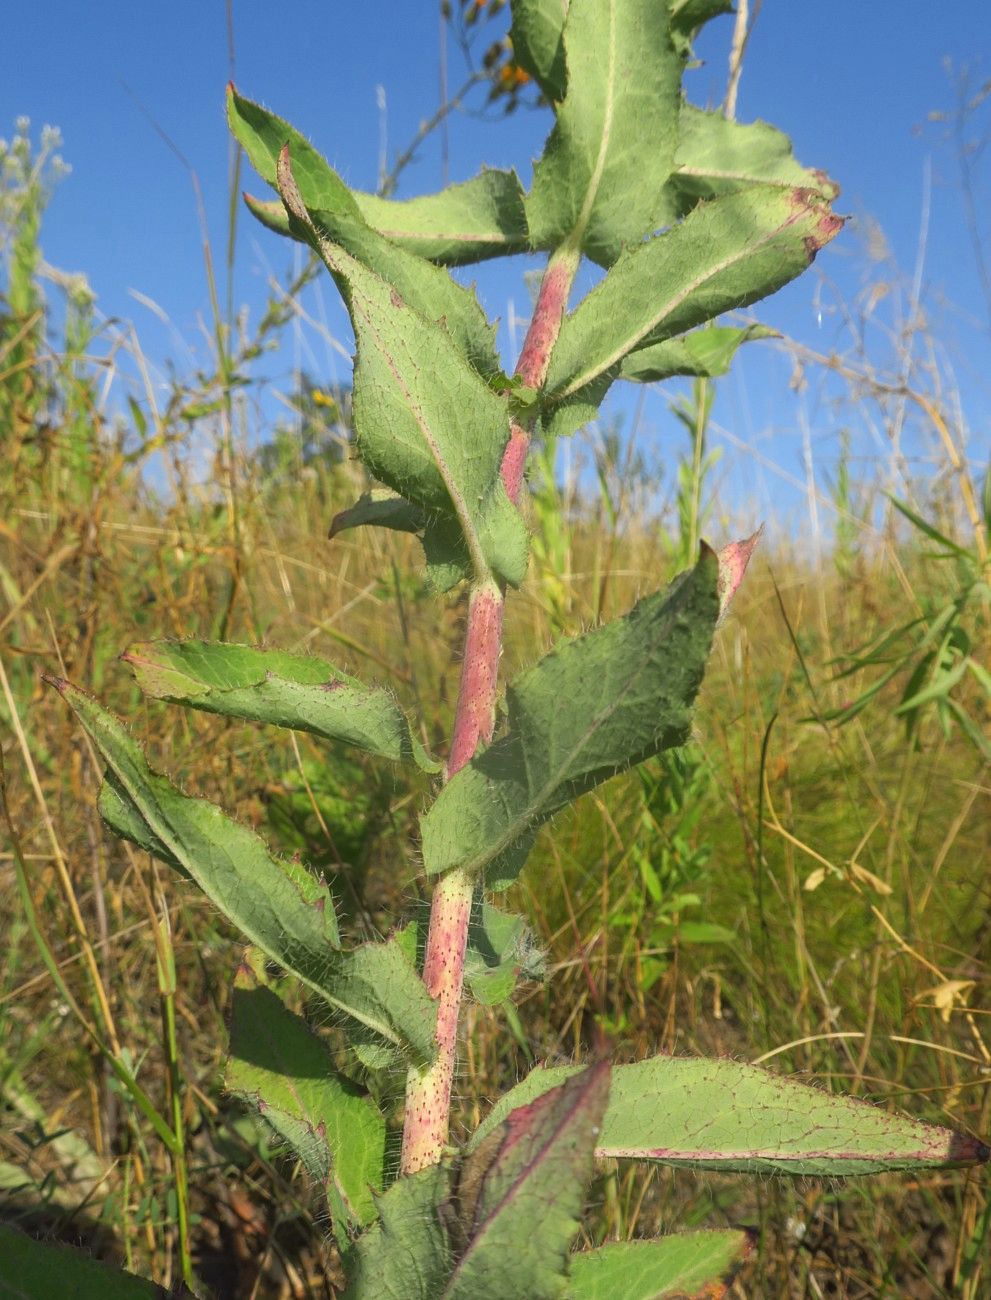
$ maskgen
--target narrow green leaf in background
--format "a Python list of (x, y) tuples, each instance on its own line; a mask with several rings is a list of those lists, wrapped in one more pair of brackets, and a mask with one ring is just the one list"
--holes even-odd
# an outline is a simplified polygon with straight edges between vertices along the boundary
[(570, 433), (593, 417), (624, 359), (636, 349), (660, 343), (734, 308), (744, 307), (778, 289), (805, 270), (819, 248), (835, 236), (841, 224), (818, 193), (759, 186), (700, 205), (680, 225), (629, 250), (565, 320), (547, 374), (544, 418), (552, 433)]
[(571, 1259), (569, 1300), (662, 1300), (698, 1296), (710, 1300), (720, 1300), (726, 1293), (728, 1283), (754, 1250), (754, 1235), (743, 1230), (727, 1229), (679, 1233), (652, 1240), (613, 1242), (594, 1250), (577, 1253)]
[(320, 657), (218, 642), (191, 640), (134, 643), (121, 657), (133, 670), (138, 685), (146, 695), (213, 713), (292, 728), (325, 738), (347, 742), (367, 752), (396, 761), (415, 759), (425, 771), (439, 770), (410, 731), (407, 720), (390, 690), (368, 687)]
[(341, 953), (333, 899), (327, 886), (296, 861), (275, 859), (255, 832), (229, 819), (212, 803), (182, 794), (164, 777), (152, 772), (143, 754), (119, 722), (92, 697), (62, 679), (49, 679), (71, 706), (107, 765), (107, 782), (114, 791), (100, 803), (117, 811), (116, 829), (140, 821), (145, 826), (142, 847), (180, 865), (229, 920), (256, 946), (318, 993), (337, 1010), (420, 1062), (432, 1060), (436, 1007), (397, 943), (368, 943)]
[(292, 217), (304, 227), (330, 270), (342, 282), (355, 333), (357, 351), (354, 371), (353, 412), (359, 452), (370, 471), (410, 502), (457, 525), (470, 559), (473, 573), (480, 581), (491, 571), (514, 586), (526, 575), (527, 539), (522, 517), (506, 495), (500, 472), (502, 457), (510, 431), (507, 399), (496, 395), (464, 358), (444, 328), (407, 305), (396, 289), (318, 233), (294, 183), (288, 150), (280, 159), (280, 190)]
[(616, 261), (625, 245), (634, 244), (657, 229), (663, 190), (674, 166), (683, 61), (670, 40), (667, 0), (571, 0), (563, 31), (568, 90), (556, 109), (556, 122), (537, 167), (525, 207), (533, 246), (547, 249), (568, 241), (606, 267)]
[[(486, 883), (491, 888), (506, 887), (518, 874), (539, 825), (593, 786), (665, 749), (683, 743), (688, 736), (691, 708), (701, 680), (719, 610), (717, 559), (708, 547), (697, 565), (664, 590), (642, 600), (627, 616), (559, 646), (511, 684), (507, 691), (508, 725), (506, 732), (447, 783), (421, 822), (424, 861), (427, 871), (434, 874), (458, 866), (478, 875), (487, 868)], [(582, 710), (561, 709), (561, 700), (582, 700)]]
[[(859, 1099), (829, 1093), (760, 1068), (733, 1061), (657, 1056), (637, 1063), (614, 1067), (609, 1102), (597, 1144), (598, 1157), (628, 1158), (713, 1169), (830, 1177), (987, 1163), (991, 1150), (977, 1139), (888, 1112)], [(500, 1100), (470, 1140), (468, 1150), (474, 1150), (511, 1111), (572, 1076), (581, 1067), (567, 1066), (535, 1070)]]
[(225, 1079), (226, 1089), (251, 1105), (290, 1144), (314, 1180), (325, 1187), (334, 1217), (340, 1223), (370, 1223), (376, 1215), (372, 1192), (382, 1190), (386, 1124), (369, 1097), (335, 1071), (329, 1052), (301, 1019), (289, 1012), (271, 989), (259, 985), (249, 968), (242, 964), (233, 993), (230, 1050)]

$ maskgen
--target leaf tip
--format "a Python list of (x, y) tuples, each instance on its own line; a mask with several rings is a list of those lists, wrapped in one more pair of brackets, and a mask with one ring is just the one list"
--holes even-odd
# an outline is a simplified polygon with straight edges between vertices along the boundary
[(742, 582), (752, 555), (764, 531), (764, 525), (762, 524), (755, 532), (743, 540), (731, 543), (724, 547), (717, 553), (718, 567), (718, 588), (720, 612), (720, 619), (725, 613), (729, 604)]
[(70, 687), (70, 682), (65, 678), (51, 674), (42, 674), (41, 680), (52, 687), (57, 690), (59, 694), (64, 696), (66, 692)]
[(991, 1158), (991, 1146), (978, 1138), (970, 1135), (954, 1132), (951, 1137), (949, 1145), (949, 1158), (953, 1163), (966, 1164), (987, 1164)]

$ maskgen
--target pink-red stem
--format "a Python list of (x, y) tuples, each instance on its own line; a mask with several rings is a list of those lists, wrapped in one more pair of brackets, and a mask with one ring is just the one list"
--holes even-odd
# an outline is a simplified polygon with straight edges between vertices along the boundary
[[(439, 1162), (448, 1143), (449, 1120), (468, 929), (476, 881), (458, 867), (445, 875), (434, 890), (423, 972), (425, 987), (439, 1005), (436, 1029), (437, 1058), (427, 1070), (411, 1068), (407, 1085), (401, 1169), (407, 1175)], [(489, 743), (493, 732), (503, 624), (504, 590), (490, 579), (476, 584), (470, 597), (463, 664), (447, 771), (447, 780), (470, 761), (480, 742)], [(526, 387), (540, 390), (543, 385), (579, 259), (577, 251), (568, 249), (557, 252), (548, 265), (516, 370)], [(509, 500), (519, 504), (531, 431), (523, 422), (514, 420), (500, 470)]]

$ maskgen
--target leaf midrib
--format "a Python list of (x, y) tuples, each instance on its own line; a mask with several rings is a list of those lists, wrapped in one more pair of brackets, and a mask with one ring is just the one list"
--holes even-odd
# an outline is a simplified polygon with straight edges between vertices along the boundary
[(691, 295), (713, 278), (745, 259), (758, 253), (807, 213), (808, 209), (802, 209), (762, 237), (711, 267), (690, 282), (661, 308), (642, 328), (628, 336), (625, 344), (618, 345), (606, 359), (574, 377), (566, 387), (548, 395), (549, 404), (557, 405), (581, 390), (619, 363), (647, 336), (651, 333)]

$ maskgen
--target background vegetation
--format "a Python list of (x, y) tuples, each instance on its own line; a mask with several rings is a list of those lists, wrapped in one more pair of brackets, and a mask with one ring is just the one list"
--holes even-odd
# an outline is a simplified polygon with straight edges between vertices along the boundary
[[(314, 1200), (263, 1130), (224, 1094), (222, 1048), (237, 946), (205, 901), (153, 860), (104, 835), (94, 805), (100, 772), (86, 741), (39, 674), (65, 674), (132, 719), (154, 762), (332, 876), (352, 931), (376, 933), (389, 912), (420, 909), (426, 892), (409, 844), (422, 791), (376, 765), (310, 741), (158, 706), (140, 696), (115, 657), (136, 638), (204, 636), (312, 650), (395, 684), (437, 747), (450, 727), (465, 606), (425, 599), (404, 537), (367, 530), (326, 543), (329, 520), (365, 486), (348, 454), (348, 396), (301, 372), (277, 430), (254, 398), (260, 358), (294, 318), (300, 285), (276, 286), (270, 311), (251, 336), (218, 304), (210, 372), (174, 375), (164, 400), (134, 335), (98, 319), (86, 281), (46, 268), (39, 252), (43, 211), (60, 166), (52, 132), (35, 149), (22, 122), (1, 163), (0, 242), (6, 263), (0, 303), (0, 709), (6, 827), (0, 841), (0, 1215), (161, 1278), (177, 1275), (177, 1178), (189, 1177), (193, 1215), (189, 1233), (196, 1269), (221, 1297), (331, 1296), (335, 1267)], [(809, 466), (809, 520), (832, 519), (812, 547), (766, 541), (716, 645), (690, 747), (596, 793), (547, 828), (515, 904), (530, 916), (552, 983), (533, 982), (516, 1005), (469, 1007), (459, 1119), (466, 1126), (535, 1059), (588, 1058), (609, 1042), (628, 1060), (659, 1050), (733, 1055), (981, 1134), (991, 1127), (988, 960), (991, 937), (989, 482), (966, 451), (970, 432), (938, 344), (915, 315), (879, 358), (857, 325), (871, 296), (897, 279), (878, 262), (861, 303), (849, 304), (849, 352), (820, 357), (792, 348), (803, 383), (828, 375), (832, 421), (865, 409), (896, 457), (907, 419), (935, 449), (898, 502), (882, 494), (891, 463), (841, 460), (829, 483)], [(987, 1296), (991, 1199), (978, 1171), (822, 1185), (617, 1167), (603, 1170), (585, 1224), (590, 1243), (702, 1223), (759, 1225), (761, 1249), (740, 1296)], [(530, 661), (557, 636), (621, 612), (688, 562), (702, 534), (721, 541), (753, 530), (732, 496), (721, 494), (710, 444), (719, 386), (702, 380), (673, 394), (665, 472), (631, 426), (585, 431), (565, 464), (548, 445), (534, 457), (531, 579), (510, 601), (507, 670)], [(171, 1127), (172, 1151), (108, 1067), (96, 1039), (123, 1049)], [(491, 61), (499, 85), (515, 96), (523, 85), (500, 56)], [(13, 839), (29, 864), (29, 897), (17, 890)]]

